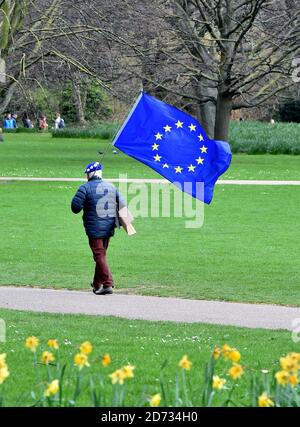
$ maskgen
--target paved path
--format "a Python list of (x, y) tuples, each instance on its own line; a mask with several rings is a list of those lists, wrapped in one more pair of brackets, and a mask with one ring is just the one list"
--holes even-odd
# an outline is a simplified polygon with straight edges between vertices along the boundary
[[(287, 185), (298, 186), (300, 185), (300, 181), (296, 180), (287, 180), (283, 181), (277, 180), (219, 180), (216, 184), (227, 185)], [(0, 177), (0, 181), (21, 181), (44, 182), (86, 182), (86, 178), (57, 178), (29, 177)], [(164, 184), (169, 184), (169, 181), (162, 179), (150, 179), (144, 178), (140, 179), (136, 178), (110, 178), (112, 179), (106, 178), (108, 181), (116, 183), (141, 183)]]
[(8, 287), (0, 287), (0, 307), (2, 308), (40, 312), (59, 313), (69, 313), (108, 316), (115, 316), (130, 319), (140, 319), (156, 321), (170, 321), (188, 323), (202, 323), (238, 326), (253, 328), (280, 329), (292, 330), (293, 319), (300, 319), (300, 308), (266, 305), (261, 305), (195, 300), (115, 294), (110, 296), (96, 296), (89, 292), (61, 290), (30, 288), (19, 288), (12, 286)]

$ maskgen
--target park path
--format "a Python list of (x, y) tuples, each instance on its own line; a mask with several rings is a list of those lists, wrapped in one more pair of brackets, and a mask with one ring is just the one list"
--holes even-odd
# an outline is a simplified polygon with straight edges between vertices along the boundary
[(95, 315), (102, 316), (115, 316), (128, 319), (135, 319), (153, 321), (168, 321), (184, 323), (202, 323), (253, 328), (277, 329), (293, 330), (293, 321), (300, 320), (300, 308), (259, 304), (251, 304), (211, 301), (170, 298), (117, 294), (106, 296), (95, 296), (90, 292), (19, 287), (8, 286), (0, 288), (0, 308), (38, 312)]
[[(300, 186), (300, 180), (218, 180), (216, 184), (225, 185), (279, 185)], [(0, 177), (0, 181), (29, 181), (36, 182), (86, 182), (86, 178), (78, 178), (40, 177)], [(163, 179), (133, 178), (125, 178), (121, 179), (117, 178), (106, 178), (106, 180), (115, 183), (139, 183), (162, 184), (170, 184), (168, 180)]]

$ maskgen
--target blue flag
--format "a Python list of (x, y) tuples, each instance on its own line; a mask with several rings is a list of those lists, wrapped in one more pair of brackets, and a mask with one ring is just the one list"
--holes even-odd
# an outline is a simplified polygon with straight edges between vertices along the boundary
[[(142, 92), (113, 142), (114, 146), (128, 155), (150, 167), (182, 190), (209, 204), (213, 197), (214, 186), (219, 177), (227, 170), (231, 162), (232, 156), (228, 142), (210, 140), (197, 120), (176, 108)], [(200, 187), (204, 191), (199, 191)]]

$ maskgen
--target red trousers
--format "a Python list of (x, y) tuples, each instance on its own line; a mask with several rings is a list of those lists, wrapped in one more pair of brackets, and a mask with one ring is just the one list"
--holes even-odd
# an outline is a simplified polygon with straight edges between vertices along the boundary
[(110, 238), (101, 238), (97, 239), (89, 238), (89, 244), (92, 251), (94, 259), (96, 264), (93, 284), (95, 289), (100, 289), (101, 285), (105, 287), (112, 287), (114, 286), (113, 282), (113, 278), (106, 260), (106, 254), (109, 244)]

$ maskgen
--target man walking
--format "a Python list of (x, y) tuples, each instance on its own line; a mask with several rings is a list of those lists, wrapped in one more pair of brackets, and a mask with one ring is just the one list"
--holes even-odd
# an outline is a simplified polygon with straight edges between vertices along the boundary
[(92, 284), (93, 292), (97, 295), (103, 295), (112, 294), (114, 285), (113, 278), (106, 260), (106, 254), (109, 244), (110, 238), (114, 235), (115, 229), (118, 223), (118, 211), (125, 206), (124, 200), (115, 187), (110, 183), (102, 180), (102, 167), (100, 163), (95, 162), (88, 165), (85, 171), (88, 182), (80, 187), (73, 199), (71, 206), (73, 213), (77, 214), (83, 210), (83, 222), (96, 265), (94, 279)]

